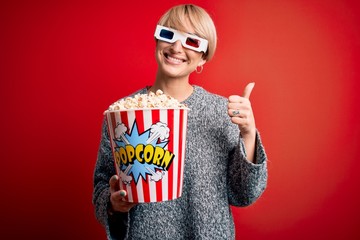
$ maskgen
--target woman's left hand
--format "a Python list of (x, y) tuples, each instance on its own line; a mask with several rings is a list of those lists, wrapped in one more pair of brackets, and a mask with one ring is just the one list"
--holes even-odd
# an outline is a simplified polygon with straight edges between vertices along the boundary
[(232, 122), (238, 125), (242, 135), (244, 137), (249, 134), (254, 135), (256, 130), (255, 127), (255, 121), (251, 105), (249, 98), (252, 91), (256, 83), (249, 83), (245, 88), (242, 96), (234, 95), (229, 97), (228, 109), (228, 113), (231, 118)]
[(249, 162), (254, 160), (255, 149), (256, 131), (255, 120), (252, 109), (250, 100), (249, 99), (251, 93), (256, 83), (249, 83), (245, 88), (242, 96), (237, 95), (233, 95), (229, 97), (228, 109), (228, 113), (233, 123), (237, 124), (240, 130), (242, 138), (244, 139), (247, 155)]

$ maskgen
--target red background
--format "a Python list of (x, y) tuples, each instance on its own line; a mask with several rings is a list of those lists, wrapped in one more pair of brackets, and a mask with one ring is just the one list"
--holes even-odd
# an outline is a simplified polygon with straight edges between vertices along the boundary
[[(268, 0), (260, 1), (199, 1), (194, 2), (208, 10), (217, 25), (219, 42), (215, 58), (205, 66), (203, 73), (191, 75), (191, 82), (220, 95), (241, 94), (247, 82), (257, 82), (251, 97), (256, 118), (269, 158), (269, 178), (268, 187), (262, 198), (248, 208), (233, 208), (238, 239), (359, 239), (359, 159), (358, 155), (359, 139), (359, 53), (360, 33), (358, 25), (360, 12), (358, 1), (343, 0), (335, 1)], [(91, 202), (92, 188), (92, 177), (100, 135), (102, 113), (110, 103), (154, 81), (156, 67), (153, 34), (158, 17), (170, 7), (184, 1), (79, 1), (2, 1), (0, 7), (0, 104), (2, 110), (0, 127), (1, 139), (1, 210), (0, 239), (105, 239), (103, 228), (95, 220)]]

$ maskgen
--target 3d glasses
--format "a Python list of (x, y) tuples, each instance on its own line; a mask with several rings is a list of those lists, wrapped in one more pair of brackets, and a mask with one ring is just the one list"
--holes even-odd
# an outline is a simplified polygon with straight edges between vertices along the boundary
[(199, 52), (203, 52), (206, 53), (208, 45), (208, 41), (195, 35), (178, 31), (174, 29), (165, 27), (160, 25), (157, 25), (156, 30), (154, 35), (156, 39), (170, 43), (173, 43), (180, 39), (181, 42), (183, 47)]

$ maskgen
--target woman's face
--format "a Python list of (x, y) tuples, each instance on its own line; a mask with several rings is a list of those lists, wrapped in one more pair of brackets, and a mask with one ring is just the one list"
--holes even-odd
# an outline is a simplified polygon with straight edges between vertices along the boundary
[[(175, 78), (186, 78), (195, 70), (197, 66), (203, 65), (206, 61), (202, 58), (203, 54), (202, 52), (197, 52), (193, 50), (188, 49), (182, 46), (180, 40), (173, 43), (168, 43), (157, 39), (156, 52), (156, 58), (158, 65), (158, 71), (164, 76)], [(188, 33), (194, 33), (193, 27), (188, 23), (185, 26)]]

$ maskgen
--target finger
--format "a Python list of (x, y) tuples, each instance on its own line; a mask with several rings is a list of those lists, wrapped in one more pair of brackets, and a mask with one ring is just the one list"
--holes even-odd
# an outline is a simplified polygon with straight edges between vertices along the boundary
[(119, 177), (116, 175), (114, 175), (110, 178), (109, 183), (110, 187), (110, 191), (114, 192), (119, 190), (120, 186), (119, 188)]
[(228, 109), (237, 110), (241, 109), (241, 108), (243, 105), (241, 103), (237, 102), (229, 102), (228, 105)]
[(231, 118), (231, 122), (238, 125), (242, 123), (243, 123), (243, 121), (240, 117), (234, 116), (232, 117)]
[(255, 83), (253, 82), (248, 84), (247, 85), (245, 88), (242, 96), (245, 98), (249, 99), (252, 91), (255, 85)]
[(239, 127), (243, 127), (247, 125), (248, 124), (248, 120), (245, 118), (238, 116), (235, 116), (231, 117), (231, 122), (235, 124), (239, 125)]
[(228, 111), (228, 115), (231, 117), (242, 117), (240, 115), (241, 113), (239, 109), (229, 109)]
[(235, 95), (230, 95), (228, 99), (230, 103), (240, 103), (243, 98), (241, 96)]
[(118, 211), (123, 212), (129, 212), (131, 208), (132, 208), (137, 205), (137, 203), (121, 202), (121, 206), (120, 204)]
[(127, 193), (125, 190), (120, 190), (119, 193), (121, 197), (126, 197)]

